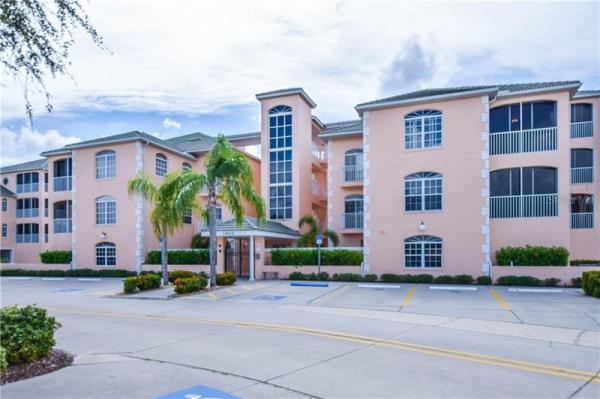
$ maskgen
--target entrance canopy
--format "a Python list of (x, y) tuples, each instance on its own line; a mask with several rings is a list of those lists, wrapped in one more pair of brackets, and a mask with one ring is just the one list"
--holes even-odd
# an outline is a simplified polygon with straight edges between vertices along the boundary
[[(254, 236), (274, 238), (292, 239), (294, 240), (299, 238), (300, 234), (297, 230), (292, 229), (278, 222), (270, 221), (259, 222), (255, 217), (244, 217), (243, 222), (239, 225), (236, 223), (235, 219), (233, 219), (217, 224), (217, 237), (247, 237)], [(208, 228), (203, 228), (200, 232), (202, 236), (206, 237), (209, 236)]]

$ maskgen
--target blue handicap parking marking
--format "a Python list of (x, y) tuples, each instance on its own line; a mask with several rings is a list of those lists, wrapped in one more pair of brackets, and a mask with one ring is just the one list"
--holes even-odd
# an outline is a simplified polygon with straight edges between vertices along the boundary
[(330, 285), (327, 283), (311, 283), (297, 282), (293, 282), (289, 284), (291, 285), (289, 286), (300, 287), (327, 287)]
[(287, 297), (286, 296), (276, 295), (259, 295), (261, 296), (254, 297), (253, 300), (262, 301), (278, 301), (283, 299)]
[(155, 399), (240, 399), (239, 397), (228, 394), (228, 393), (211, 388), (201, 385), (199, 385), (175, 392), (164, 395)]

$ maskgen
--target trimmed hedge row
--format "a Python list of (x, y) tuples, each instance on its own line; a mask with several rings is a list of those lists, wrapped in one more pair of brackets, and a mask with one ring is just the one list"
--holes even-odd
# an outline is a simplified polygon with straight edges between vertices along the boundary
[(12, 276), (35, 277), (121, 277), (136, 276), (135, 272), (122, 269), (106, 269), (96, 270), (88, 268), (80, 268), (82, 269), (64, 270), (57, 269), (43, 270), (11, 269), (0, 269), (0, 276)]
[(522, 247), (504, 247), (496, 251), (496, 260), (499, 265), (508, 267), (511, 263), (515, 266), (566, 266), (568, 263), (569, 251), (563, 247), (528, 246)]
[[(203, 264), (201, 265), (209, 264), (209, 249), (194, 249), (192, 250), (178, 250), (168, 251), (167, 260), (170, 265), (188, 265)], [(148, 264), (161, 264), (161, 252), (158, 250), (152, 250), (147, 253), (146, 262)]]
[(587, 265), (600, 265), (600, 259), (595, 260), (589, 259), (574, 259), (576, 260), (571, 260), (570, 263), (572, 266)]
[(582, 273), (581, 285), (585, 294), (596, 297), (596, 298), (600, 298), (600, 271), (588, 271)]
[(51, 251), (46, 251), (39, 254), (41, 262), (45, 264), (67, 264), (71, 263), (72, 259), (72, 251), (68, 250), (55, 250)]
[(497, 279), (496, 284), (506, 286), (546, 286), (553, 287), (558, 285), (561, 280), (556, 278), (550, 278), (543, 280), (530, 276), (514, 276), (511, 275), (507, 276), (502, 276)]
[[(295, 266), (310, 265), (316, 265), (318, 261), (317, 249), (273, 249), (271, 253), (273, 265), (291, 265)], [(321, 249), (321, 265), (333, 265), (338, 266), (346, 265), (353, 266), (360, 265), (363, 260), (363, 255), (362, 251), (343, 249)]]
[(126, 293), (133, 293), (139, 291), (147, 290), (161, 287), (161, 278), (158, 274), (148, 273), (148, 274), (136, 276), (128, 277), (124, 280), (123, 285), (123, 291)]
[(222, 286), (233, 285), (236, 281), (237, 279), (235, 273), (231, 272), (224, 272), (226, 273), (218, 274), (216, 276), (216, 284), (220, 286)]
[(189, 277), (187, 278), (177, 278), (175, 281), (175, 286), (174, 291), (178, 294), (182, 294), (200, 291), (201, 290), (206, 287), (208, 282), (207, 279), (200, 277)]
[(357, 282), (372, 282), (377, 281), (378, 278), (376, 274), (368, 274), (362, 277), (360, 274), (348, 273), (336, 273), (331, 276), (326, 272), (317, 273), (313, 273), (291, 272), (288, 277), (289, 280), (317, 281), (334, 281)]

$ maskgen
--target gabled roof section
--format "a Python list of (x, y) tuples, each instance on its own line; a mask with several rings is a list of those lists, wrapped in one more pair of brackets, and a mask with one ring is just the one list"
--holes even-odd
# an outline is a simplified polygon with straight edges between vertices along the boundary
[(309, 104), (311, 108), (315, 108), (317, 105), (307, 94), (300, 86), (296, 88), (291, 88), (283, 89), (272, 91), (256, 94), (256, 99), (260, 100), (285, 96), (292, 95), (299, 95)]
[[(203, 152), (211, 150), (217, 137), (198, 132), (172, 138), (165, 140), (166, 142), (182, 151), (188, 152), (190, 153)], [(237, 140), (260, 139), (261, 132), (250, 132), (240, 134), (226, 135), (227, 139), (234, 144)]]
[(578, 90), (573, 97), (574, 98), (576, 99), (594, 97), (600, 97), (600, 90)]
[(0, 173), (7, 173), (25, 171), (42, 169), (46, 168), (47, 160), (42, 158), (37, 160), (25, 162), (23, 163), (11, 165), (0, 168)]
[(319, 136), (323, 138), (331, 138), (339, 136), (358, 135), (362, 135), (363, 131), (363, 122), (361, 118), (356, 120), (342, 121), (338, 122), (328, 123), (325, 124), (325, 128)]
[(498, 85), (498, 95), (499, 97), (534, 93), (569, 89), (574, 92), (583, 84), (579, 81), (573, 80), (571, 81), (564, 81), (542, 82), (526, 83), (504, 84)]
[(1, 185), (0, 188), (0, 196), (3, 197), (14, 197), (16, 196), (14, 192), (7, 188), (3, 185)]
[[(260, 223), (256, 218), (247, 216), (243, 218), (243, 221), (239, 226), (234, 219), (228, 220), (217, 225), (217, 233), (230, 232), (258, 233), (254, 235), (259, 235), (267, 233), (283, 236), (287, 236), (289, 238), (296, 238), (300, 236), (300, 233), (296, 230), (290, 228), (281, 223), (269, 220)], [(205, 228), (201, 230), (203, 235), (207, 235), (209, 229)]]

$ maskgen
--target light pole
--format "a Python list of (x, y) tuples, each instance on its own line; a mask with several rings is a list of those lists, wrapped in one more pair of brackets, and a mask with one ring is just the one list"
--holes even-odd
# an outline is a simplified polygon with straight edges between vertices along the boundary
[(317, 234), (316, 237), (316, 243), (318, 248), (317, 253), (318, 272), (317, 277), (320, 281), (321, 265), (321, 247), (323, 240), (323, 238), (321, 234)]

